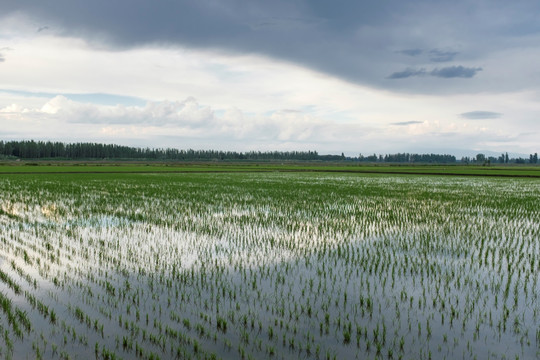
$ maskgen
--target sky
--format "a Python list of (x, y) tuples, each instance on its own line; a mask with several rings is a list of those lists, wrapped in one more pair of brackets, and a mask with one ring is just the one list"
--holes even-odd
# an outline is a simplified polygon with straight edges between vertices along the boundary
[(229, 150), (239, 151), (306, 150), (353, 156), (402, 152), (421, 153), (446, 153), (458, 156), (486, 153), (528, 154), (540, 151), (540, 10), (538, 0), (410, 0), (355, 1), (289, 0), (260, 1), (222, 0), (91, 0), (2, 0), (0, 7), (0, 139), (114, 143), (131, 146)]

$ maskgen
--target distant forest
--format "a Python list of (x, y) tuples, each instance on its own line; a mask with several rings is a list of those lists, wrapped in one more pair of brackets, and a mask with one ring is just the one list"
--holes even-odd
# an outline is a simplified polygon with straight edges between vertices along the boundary
[[(455, 156), (451, 155), (402, 153), (382, 155), (375, 154), (367, 156), (348, 157), (343, 154), (339, 155), (321, 155), (314, 151), (269, 151), (265, 152), (255, 151), (244, 152), (209, 150), (182, 150), (171, 148), (139, 148), (112, 144), (47, 142), (30, 140), (28, 141), (0, 141), (0, 158), (7, 159), (41, 159), (74, 160), (145, 160), (178, 161), (232, 161), (236, 160), (259, 161), (338, 161), (393, 163), (430, 163), (445, 164), (458, 162)], [(538, 157), (536, 153), (530, 155), (530, 159), (514, 158), (510, 159), (506, 153), (497, 158), (479, 154), (474, 158), (464, 157), (459, 161), (463, 163), (479, 163), (483, 164), (496, 163), (538, 163)]]

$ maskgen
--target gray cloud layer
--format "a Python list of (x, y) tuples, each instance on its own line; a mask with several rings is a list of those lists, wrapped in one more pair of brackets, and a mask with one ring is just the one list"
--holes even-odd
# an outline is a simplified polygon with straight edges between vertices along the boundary
[[(321, 0), (275, 1), (205, 0), (155, 1), (139, 0), (121, 1), (52, 0), (47, 2), (30, 0), (4, 0), (0, 6), (0, 14), (7, 16), (14, 13), (30, 15), (41, 30), (56, 29), (65, 35), (83, 37), (100, 44), (120, 48), (151, 44), (179, 45), (202, 48), (217, 48), (233, 52), (261, 54), (293, 62), (358, 83), (406, 91), (431, 93), (439, 91), (475, 91), (470, 82), (466, 85), (453, 84), (454, 88), (449, 88), (443, 79), (450, 78), (472, 78), (479, 70), (479, 60), (514, 43), (516, 38), (534, 39), (531, 35), (540, 33), (540, 26), (536, 14), (540, 13), (540, 3), (535, 0), (524, 0), (517, 3), (499, 0), (475, 2), (474, 6), (464, 0), (451, 2), (420, 0), (407, 1), (395, 0), (370, 2), (366, 1), (340, 0), (330, 2)], [(428, 84), (417, 82), (403, 87), (403, 83), (385, 81), (388, 74), (401, 68), (423, 68), (434, 62), (452, 62), (458, 54), (463, 64), (433, 70), (428, 74), (440, 80)], [(389, 77), (396, 79), (425, 75), (420, 72), (411, 74), (395, 72)]]
[(423, 122), (419, 121), (405, 121), (401, 122), (395, 122), (390, 125), (401, 126), (405, 126), (417, 124), (421, 124)]
[(418, 48), (412, 49), (406, 49), (398, 51), (396, 53), (412, 57), (418, 57), (426, 53), (427, 53), (431, 62), (445, 62), (452, 61), (455, 56), (459, 54), (459, 52), (450, 50), (444, 50), (436, 49), (426, 50)]
[(417, 69), (419, 70), (411, 69), (405, 69), (405, 70), (391, 74), (388, 78), (391, 79), (403, 79), (416, 76), (423, 76), (427, 74), (426, 70), (424, 69)]
[(499, 118), (503, 115), (500, 113), (488, 111), (472, 111), (470, 112), (466, 112), (459, 115), (464, 118), (473, 120), (486, 119), (494, 119)]
[(408, 49), (397, 51), (397, 53), (413, 57), (421, 55), (424, 51), (425, 50), (421, 49), (415, 48), (417, 49)]
[(435, 77), (444, 78), (471, 78), (475, 76), (477, 72), (481, 71), (483, 68), (468, 68), (460, 65), (434, 69), (428, 72), (424, 69), (408, 69), (398, 72), (393, 73), (387, 78), (392, 79), (403, 79), (411, 77), (420, 76), (425, 76), (427, 75)]
[(434, 62), (446, 62), (451, 61), (453, 60), (455, 56), (459, 54), (459, 52), (455, 51), (445, 51), (437, 49), (434, 49), (429, 52), (430, 56), (430, 60)]
[(475, 76), (477, 72), (481, 71), (483, 68), (469, 68), (462, 66), (452, 66), (444, 68), (435, 69), (430, 72), (430, 75), (443, 78), (471, 78)]

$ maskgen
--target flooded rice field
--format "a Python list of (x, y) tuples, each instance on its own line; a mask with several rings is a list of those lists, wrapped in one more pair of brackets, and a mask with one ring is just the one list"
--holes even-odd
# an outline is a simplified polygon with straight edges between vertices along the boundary
[(51, 358), (68, 359), (259, 359), (263, 358), (284, 359), (531, 359), (540, 358), (540, 181), (532, 179), (508, 179), (419, 176), (255, 173), (251, 174), (108, 174), (4, 175), (0, 179), (0, 358), (17, 359)]

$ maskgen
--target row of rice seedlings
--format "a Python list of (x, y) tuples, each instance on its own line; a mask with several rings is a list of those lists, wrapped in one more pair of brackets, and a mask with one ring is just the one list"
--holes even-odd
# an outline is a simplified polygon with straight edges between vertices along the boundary
[(24, 338), (24, 331), (29, 332), (33, 328), (29, 320), (26, 312), (13, 305), (11, 299), (7, 297), (4, 293), (0, 292), (0, 305), (4, 314), (5, 314), (10, 325), (15, 335), (20, 338)]
[[(392, 199), (379, 196), (358, 203), (331, 196), (320, 205), (313, 201), (293, 204), (235, 194), (224, 196), (219, 183), (213, 191), (219, 195), (219, 201), (174, 201), (161, 195), (150, 198), (157, 211), (143, 217), (137, 212), (147, 204), (137, 196), (110, 205), (115, 215), (139, 221), (133, 224), (115, 220), (81, 221), (81, 224), (101, 224), (106, 226), (74, 226), (58, 244), (62, 250), (58, 256), (70, 271), (56, 274), (57, 283), (77, 300), (71, 287), (85, 288), (82, 274), (96, 272), (93, 281), (101, 286), (92, 290), (97, 296), (84, 295), (88, 306), (95, 307), (129, 308), (125, 305), (144, 295), (152, 306), (138, 306), (134, 320), (128, 309), (127, 316), (118, 316), (119, 328), (141, 329), (138, 336), (126, 337), (124, 352), (138, 339), (163, 355), (168, 343), (162, 336), (165, 320), (162, 308), (175, 308), (183, 314), (183, 324), (191, 339), (192, 353), (199, 354), (201, 347), (211, 348), (217, 333), (200, 323), (189, 327), (201, 313), (211, 312), (205, 322), (214, 324), (220, 335), (225, 335), (224, 347), (230, 351), (236, 342), (238, 354), (243, 357), (263, 353), (325, 354), (329, 357), (350, 353), (352, 326), (356, 323), (356, 335), (378, 356), (385, 352), (389, 355), (407, 350), (405, 342), (412, 343), (411, 350), (424, 333), (431, 339), (434, 314), (443, 316), (448, 308), (451, 325), (464, 308), (468, 317), (474, 317), (474, 304), (486, 290), (481, 278), (463, 276), (469, 272), (478, 273), (479, 268), (470, 264), (477, 258), (469, 248), (450, 226), (448, 234), (439, 219), (448, 216), (456, 220), (458, 211), (442, 211), (442, 216), (429, 216), (438, 203), (430, 201), (410, 201), (406, 210)], [(396, 320), (391, 322), (395, 332), (391, 342), (386, 334), (388, 309), (396, 309)], [(321, 279), (318, 295), (302, 286), (308, 276)], [(413, 288), (398, 298), (393, 296), (396, 281), (408, 284)], [(418, 336), (399, 336), (404, 326), (410, 331), (414, 323), (418, 329)], [(427, 305), (440, 298), (443, 302), (439, 309), (431, 308), (432, 314), (425, 315)], [(324, 323), (320, 336), (305, 333), (316, 324)], [(463, 306), (452, 292), (469, 295)], [(439, 289), (452, 289), (445, 292), (429, 293), (434, 281)], [(432, 227), (438, 236), (428, 232), (426, 237), (417, 231)], [(441, 269), (446, 269), (445, 284), (437, 279)], [(407, 310), (407, 323), (402, 325), (400, 312)], [(349, 288), (358, 280), (368, 288)], [(356, 319), (347, 318), (354, 303)], [(50, 264), (42, 270), (46, 274), (58, 264)], [(456, 259), (467, 266), (462, 272), (456, 264)], [(121, 286), (128, 279), (135, 284), (130, 288)], [(468, 329), (468, 320), (464, 318), (462, 329)], [(223, 319), (227, 319), (227, 332), (223, 331)], [(212, 208), (219, 207), (218, 221)], [(535, 255), (531, 264), (533, 269), (538, 260)], [(529, 273), (531, 287), (537, 284)], [(467, 338), (467, 332), (453, 340)], [(513, 275), (507, 283), (516, 284)], [(78, 262), (98, 264), (80, 266)], [(174, 215), (178, 209), (184, 218)], [(413, 234), (402, 239), (399, 234)], [(272, 298), (279, 299), (271, 307)], [(122, 184), (120, 190), (130, 189)], [(188, 209), (179, 209), (188, 203)], [(515, 261), (509, 256), (507, 263)], [(517, 312), (522, 308), (518, 301)], [(459, 230), (470, 233), (472, 229)]]

